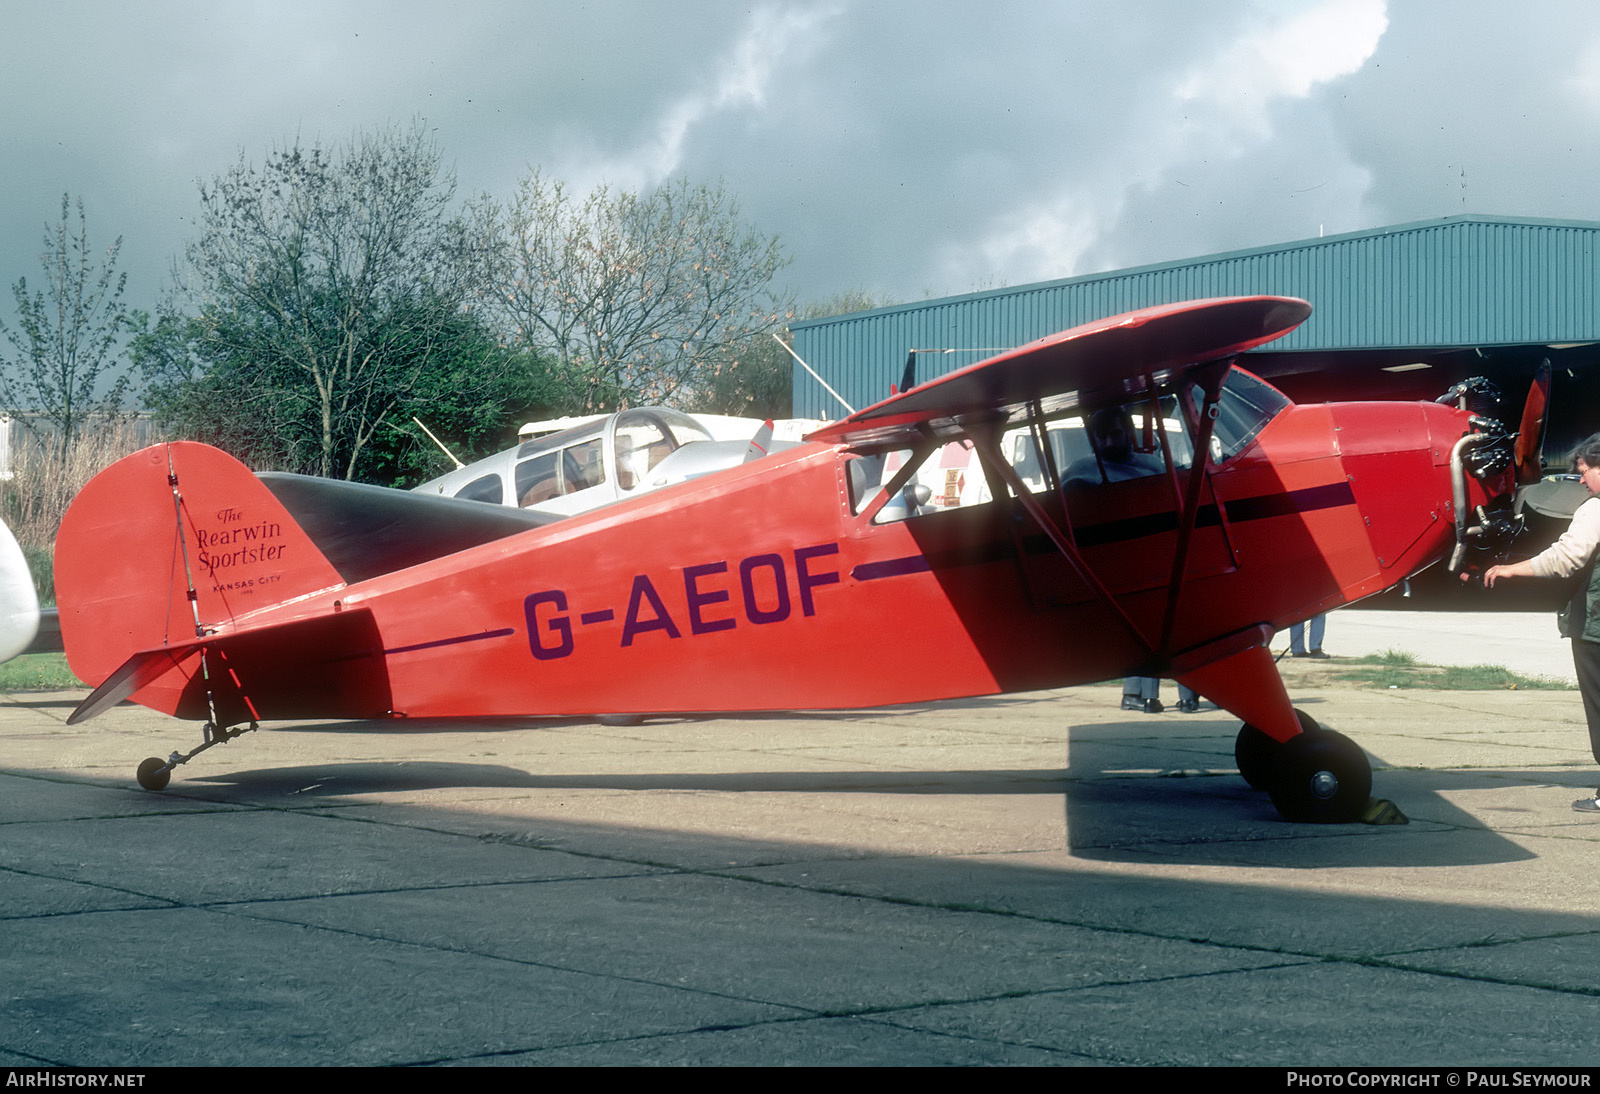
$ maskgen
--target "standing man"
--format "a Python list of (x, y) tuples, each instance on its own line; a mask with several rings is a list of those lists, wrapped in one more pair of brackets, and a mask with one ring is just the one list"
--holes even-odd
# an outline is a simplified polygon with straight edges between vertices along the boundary
[[(1128, 711), (1142, 711), (1146, 713), (1162, 713), (1165, 709), (1159, 697), (1160, 677), (1125, 677), (1123, 683), (1122, 709)], [(1179, 682), (1179, 698), (1176, 709), (1182, 713), (1197, 713), (1199, 709), (1199, 694)]]
[[(1574, 452), (1574, 465), (1589, 496), (1577, 509), (1568, 530), (1548, 549), (1531, 559), (1518, 563), (1491, 566), (1483, 575), (1483, 584), (1491, 589), (1500, 578), (1541, 577), (1568, 578), (1576, 576), (1578, 581), (1570, 602), (1559, 612), (1558, 623), (1561, 635), (1571, 640), (1574, 661), (1595, 760), (1600, 765), (1600, 574), (1596, 567), (1596, 555), (1600, 540), (1600, 446), (1600, 434), (1595, 434), (1580, 444)], [(1600, 789), (1595, 794), (1572, 803), (1573, 810), (1600, 814)]]
[(1291, 656), (1296, 658), (1307, 657), (1314, 659), (1326, 659), (1330, 656), (1322, 650), (1326, 624), (1326, 612), (1313, 617), (1305, 622), (1293, 624), (1290, 629)]

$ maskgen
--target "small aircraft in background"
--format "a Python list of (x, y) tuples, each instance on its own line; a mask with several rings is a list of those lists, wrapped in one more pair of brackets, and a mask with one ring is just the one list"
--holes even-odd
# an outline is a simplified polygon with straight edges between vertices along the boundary
[[(1245, 721), (1234, 750), (1242, 774), (1292, 820), (1351, 821), (1368, 808), (1372, 770), (1360, 747), (1294, 710), (1267, 645), (1275, 630), (1390, 587), (1456, 551), (1495, 553), (1507, 533), (1514, 453), (1509, 432), (1454, 405), (1385, 402), (1298, 406), (1236, 364), (1237, 355), (1288, 333), (1311, 313), (1304, 300), (1252, 297), (1175, 303), (1091, 322), (931, 380), (817, 430), (795, 447), (567, 517), (282, 475), (256, 476), (227, 454), (192, 442), (155, 445), (110, 467), (80, 493), (60, 527), (55, 568), (62, 627), (72, 671), (96, 687), (69, 719), (76, 724), (125, 699), (205, 724), (198, 748), (140, 764), (138, 782), (158, 791), (178, 764), (269, 719), (617, 715), (863, 707), (1064, 686), (1128, 675), (1172, 676)], [(953, 443), (974, 454), (990, 500), (976, 505), (933, 506), (919, 475)], [(1039, 464), (1026, 482), (1003, 447), (1022, 430)], [(1090, 448), (1065, 468), (1053, 434), (1067, 429)], [(1120, 442), (1072, 423), (1125, 420)]]
[(39, 635), (42, 615), (33, 581), (23, 552), (8, 526), (0, 521), (0, 662), (8, 661), (29, 650)]
[(541, 429), (546, 423), (530, 423), (522, 428), (529, 438), (514, 447), (463, 466), (414, 488), (413, 492), (495, 504), (557, 516), (578, 513), (757, 458), (771, 450), (793, 446), (800, 433), (824, 423), (789, 419), (781, 424), (717, 415), (691, 415), (664, 407), (641, 407), (583, 420), (563, 419), (553, 423), (555, 430)]

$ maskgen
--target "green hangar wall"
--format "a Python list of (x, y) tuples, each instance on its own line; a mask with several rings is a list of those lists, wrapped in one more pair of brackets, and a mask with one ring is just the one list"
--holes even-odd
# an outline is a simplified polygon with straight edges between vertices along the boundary
[[(1600, 223), (1472, 216), (1450, 217), (1161, 264), (909, 304), (792, 324), (795, 351), (856, 409), (885, 399), (915, 349), (917, 380), (926, 380), (1013, 346), (1108, 315), (1177, 300), (1256, 294), (1295, 296), (1311, 301), (1315, 311), (1302, 327), (1244, 362), (1301, 402), (1335, 398), (1430, 398), (1467, 374), (1488, 374), (1520, 408), (1521, 390), (1539, 359), (1549, 356), (1568, 379), (1567, 403), (1577, 416), (1567, 432), (1600, 430), (1600, 420), (1582, 426), (1585, 407), (1599, 407), (1600, 349)], [(796, 417), (837, 418), (843, 409), (797, 365), (793, 390)]]

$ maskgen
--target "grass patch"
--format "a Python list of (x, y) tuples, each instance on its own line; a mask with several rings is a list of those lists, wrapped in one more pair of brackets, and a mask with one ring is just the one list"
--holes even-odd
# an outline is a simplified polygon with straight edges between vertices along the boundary
[(0, 665), (0, 691), (80, 689), (86, 686), (68, 669), (65, 655), (61, 653), (42, 653), (24, 655)]
[(1526, 676), (1497, 665), (1455, 666), (1435, 666), (1420, 664), (1415, 656), (1406, 651), (1388, 650), (1381, 653), (1353, 659), (1333, 670), (1333, 678), (1343, 682), (1357, 683), (1380, 688), (1415, 688), (1449, 690), (1574, 690), (1574, 686), (1560, 679)]

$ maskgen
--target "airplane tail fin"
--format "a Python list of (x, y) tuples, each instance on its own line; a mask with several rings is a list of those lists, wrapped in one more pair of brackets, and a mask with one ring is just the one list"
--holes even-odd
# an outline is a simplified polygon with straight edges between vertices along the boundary
[[(193, 442), (173, 442), (147, 448), (120, 461), (96, 476), (77, 496), (62, 521), (55, 553), (55, 577), (62, 634), (72, 672), (94, 686), (119, 673), (118, 691), (131, 683), (160, 690), (159, 678), (165, 673), (167, 698), (143, 703), (173, 714), (194, 704), (180, 701), (195, 670), (189, 663), (206, 635), (234, 630), (242, 617), (289, 600), (342, 586), (344, 579), (266, 486), (239, 461), (215, 448)], [(140, 661), (138, 671), (123, 672), (131, 659)], [(171, 656), (154, 658), (153, 651), (170, 651)]]

